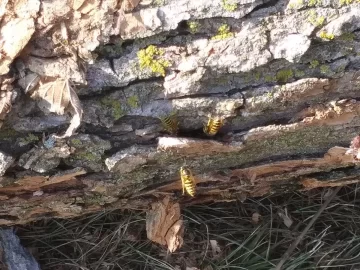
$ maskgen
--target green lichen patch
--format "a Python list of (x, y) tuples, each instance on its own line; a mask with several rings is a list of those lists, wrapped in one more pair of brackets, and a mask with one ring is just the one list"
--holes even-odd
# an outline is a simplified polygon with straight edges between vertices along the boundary
[(221, 40), (229, 38), (234, 37), (234, 32), (233, 34), (230, 30), (230, 26), (226, 24), (222, 24), (218, 29), (218, 31), (217, 35), (214, 36), (210, 39), (215, 40)]
[(327, 31), (322, 31), (319, 35), (320, 38), (327, 40), (333, 40), (335, 38), (334, 34), (330, 33), (325, 32)]
[(193, 34), (197, 33), (199, 31), (200, 23), (195, 21), (190, 21), (186, 23), (188, 24), (187, 25), (188, 27), (190, 32)]
[(81, 147), (82, 145), (82, 143), (80, 139), (71, 139), (70, 142), (72, 146), (77, 147)]
[(276, 78), (277, 82), (281, 83), (285, 83), (289, 81), (289, 79), (293, 78), (294, 75), (292, 70), (290, 69), (282, 69), (284, 70), (279, 70), (276, 75)]
[(317, 16), (319, 15), (314, 11), (316, 10), (311, 10), (310, 12), (309, 10), (308, 17), (308, 21), (313, 25), (317, 27), (319, 27), (323, 25), (325, 21), (325, 17), (321, 16)]
[(20, 146), (23, 146), (33, 142), (37, 142), (39, 139), (39, 137), (31, 133), (29, 133), (26, 137), (20, 138), (19, 142)]
[(353, 33), (343, 33), (339, 38), (340, 40), (349, 41), (353, 41), (355, 38), (355, 34)]
[(231, 12), (235, 11), (236, 10), (238, 6), (237, 3), (233, 2), (233, 0), (222, 0), (221, 4), (224, 10)]
[(314, 60), (310, 61), (310, 63), (309, 68), (314, 69), (318, 67), (319, 65), (319, 61), (317, 60)]
[(80, 151), (73, 155), (72, 154), (71, 158), (79, 160), (90, 161), (90, 162), (97, 161), (101, 160), (101, 156), (95, 155), (94, 153), (87, 151)]
[(269, 75), (265, 75), (264, 77), (264, 81), (267, 82), (275, 82), (276, 81), (276, 77)]
[(254, 79), (257, 81), (259, 81), (261, 77), (261, 73), (260, 72), (256, 72), (254, 75)]
[(134, 95), (135, 96), (131, 96), (127, 98), (127, 103), (130, 107), (134, 109), (139, 107), (139, 100), (138, 96)]
[(112, 99), (109, 97), (105, 97), (101, 99), (101, 104), (112, 111), (112, 116), (113, 116), (115, 120), (117, 120), (124, 116), (125, 114), (124, 110), (123, 110), (120, 102), (114, 99)]
[(346, 65), (340, 65), (336, 70), (337, 73), (341, 73), (345, 71)]
[(164, 59), (161, 59), (161, 57), (164, 53), (165, 52), (161, 49), (160, 49), (153, 45), (149, 45), (146, 49), (140, 50), (137, 54), (141, 70), (142, 69), (148, 68), (154, 73), (158, 73), (162, 75), (163, 76), (165, 76), (165, 69), (170, 66), (170, 62)]
[(321, 65), (320, 68), (320, 72), (323, 74), (329, 74), (331, 71), (329, 66), (325, 65)]
[(295, 77), (300, 78), (305, 76), (305, 72), (302, 70), (295, 70)]
[(0, 140), (11, 140), (15, 138), (16, 138), (16, 135), (17, 137), (19, 133), (15, 130), (9, 127), (3, 127), (0, 131)]

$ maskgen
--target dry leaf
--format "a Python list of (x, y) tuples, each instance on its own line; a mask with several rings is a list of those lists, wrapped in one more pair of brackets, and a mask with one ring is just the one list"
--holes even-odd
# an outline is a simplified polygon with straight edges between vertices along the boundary
[(291, 218), (288, 215), (287, 210), (285, 207), (285, 212), (283, 211), (279, 211), (278, 214), (280, 218), (282, 218), (285, 225), (286, 226), (289, 228), (290, 228), (293, 222)]
[(39, 83), (38, 89), (35, 90), (32, 97), (41, 99), (47, 102), (46, 106), (50, 106), (47, 109), (51, 112), (62, 115), (67, 107), (69, 103), (70, 99), (70, 95), (69, 90), (67, 86), (68, 85), (67, 80), (58, 78), (53, 78), (42, 78)]
[(32, 96), (34, 98), (39, 98), (45, 101), (45, 107), (50, 111), (62, 115), (70, 103), (74, 111), (73, 117), (71, 121), (69, 126), (64, 135), (60, 136), (53, 136), (56, 138), (64, 138), (72, 136), (77, 128), (80, 126), (82, 117), (83, 111), (80, 101), (74, 89), (72, 88), (68, 79), (56, 78), (44, 78), (46, 79), (41, 79), (38, 88), (34, 92)]
[(218, 240), (211, 240), (208, 242), (210, 242), (212, 253), (213, 258), (215, 258), (219, 257), (220, 253), (221, 253), (221, 249), (217, 241)]
[(152, 204), (152, 209), (147, 212), (146, 221), (147, 238), (154, 242), (158, 243), (162, 245), (167, 245), (170, 252), (174, 252), (183, 245), (183, 237), (184, 229), (183, 220), (181, 219), (180, 208), (179, 204), (170, 202), (169, 197), (165, 197), (163, 201)]
[(70, 102), (73, 108), (74, 112), (74, 114), (69, 126), (64, 135), (60, 136), (53, 136), (56, 138), (64, 138), (72, 136), (78, 127), (80, 126), (83, 113), (83, 109), (82, 108), (81, 103), (76, 93), (73, 88), (69, 85), (69, 81), (68, 80), (68, 84), (70, 95)]
[(8, 91), (0, 91), (0, 120), (6, 119), (5, 118), (5, 117), (10, 111), (12, 106), (11, 103), (12, 92)]
[(258, 224), (261, 216), (259, 213), (256, 212), (252, 214), (252, 220), (253, 224)]
[(323, 194), (323, 199), (325, 200), (329, 198), (332, 194), (333, 193), (333, 189), (331, 188), (327, 188), (329, 189), (326, 189), (322, 192), (324, 193), (325, 192), (324, 196)]

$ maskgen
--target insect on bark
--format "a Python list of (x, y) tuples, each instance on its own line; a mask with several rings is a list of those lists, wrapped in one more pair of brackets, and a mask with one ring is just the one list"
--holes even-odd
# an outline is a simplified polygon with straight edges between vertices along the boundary
[(165, 130), (169, 132), (170, 134), (175, 135), (178, 133), (178, 122), (177, 118), (176, 113), (172, 112), (170, 115), (160, 118), (161, 121)]
[(195, 180), (192, 173), (190, 169), (184, 166), (180, 168), (180, 173), (182, 184), (183, 194), (184, 196), (185, 190), (190, 196), (194, 197), (196, 192), (195, 188), (196, 184), (195, 185)]
[(208, 136), (212, 136), (216, 135), (222, 126), (224, 121), (219, 117), (209, 117), (207, 124), (205, 124), (203, 129), (204, 133), (208, 135)]

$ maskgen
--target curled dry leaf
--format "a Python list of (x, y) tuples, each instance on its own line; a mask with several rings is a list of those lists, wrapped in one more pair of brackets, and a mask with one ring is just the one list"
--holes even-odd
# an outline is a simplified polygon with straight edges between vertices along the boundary
[(221, 249), (219, 245), (217, 240), (211, 240), (209, 241), (210, 243), (211, 249), (213, 258), (218, 258), (221, 252)]
[(54, 136), (57, 138), (64, 138), (72, 136), (77, 128), (79, 127), (81, 122), (83, 111), (80, 101), (75, 91), (71, 85), (69, 79), (55, 78), (42, 78), (39, 82), (38, 86), (33, 93), (31, 97), (40, 99), (45, 102), (44, 106), (51, 112), (62, 115), (70, 103), (72, 107), (74, 114), (69, 126), (64, 135), (60, 136)]
[(7, 113), (8, 114), (10, 112), (11, 108), (11, 102), (12, 92), (8, 91), (0, 91), (0, 120), (4, 120)]
[(163, 201), (152, 204), (151, 209), (147, 213), (146, 219), (146, 223), (147, 237), (154, 242), (158, 243), (162, 245), (167, 245), (169, 251), (173, 252), (182, 246), (183, 242), (183, 237), (184, 229), (183, 220), (181, 219), (180, 208), (179, 204), (170, 202), (169, 197), (165, 197)]
[(252, 223), (254, 224), (258, 224), (260, 220), (261, 216), (259, 213), (256, 212), (252, 214)]
[(283, 219), (284, 225), (289, 228), (290, 228), (293, 223), (293, 221), (288, 215), (287, 210), (285, 207), (285, 211), (280, 210), (278, 213), (279, 217)]

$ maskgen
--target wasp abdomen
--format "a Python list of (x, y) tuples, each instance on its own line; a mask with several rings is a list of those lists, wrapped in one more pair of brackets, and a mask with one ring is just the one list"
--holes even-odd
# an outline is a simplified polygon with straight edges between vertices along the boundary
[(182, 167), (180, 168), (181, 182), (182, 180), (183, 194), (184, 194), (185, 189), (186, 191), (190, 196), (194, 197), (196, 192), (195, 189), (195, 181), (193, 176), (191, 172), (188, 168)]
[(175, 134), (174, 135), (178, 133), (178, 122), (175, 115), (171, 114), (173, 115), (171, 115), (161, 118), (160, 119), (166, 131), (167, 131), (171, 134)]
[(204, 126), (203, 130), (205, 134), (210, 135), (208, 136), (213, 136), (217, 134), (220, 129), (223, 125), (223, 120), (220, 118), (214, 118), (210, 117), (207, 124), (205, 125)]

